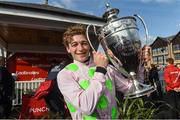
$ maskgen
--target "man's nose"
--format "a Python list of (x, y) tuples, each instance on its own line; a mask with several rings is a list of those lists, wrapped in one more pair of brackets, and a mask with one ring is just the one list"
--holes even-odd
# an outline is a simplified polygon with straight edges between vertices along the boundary
[(78, 45), (78, 50), (83, 50), (83, 45), (81, 44)]

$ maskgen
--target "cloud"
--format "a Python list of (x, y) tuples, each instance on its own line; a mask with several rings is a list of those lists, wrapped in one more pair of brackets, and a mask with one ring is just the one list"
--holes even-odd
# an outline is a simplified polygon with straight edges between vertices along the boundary
[(177, 1), (175, 0), (139, 0), (142, 2), (147, 3), (151, 2), (160, 3), (171, 3)]
[(152, 1), (153, 0), (139, 0), (144, 3), (148, 3)]
[(89, 15), (95, 15), (93, 11), (85, 11), (87, 12), (82, 12)]
[(146, 37), (142, 38), (142, 45), (147, 45), (145, 44), (150, 45), (151, 45), (157, 37), (153, 36), (148, 36), (147, 44), (146, 42), (146, 38), (144, 38)]
[(75, 0), (51, 0), (49, 1), (51, 5), (64, 8), (69, 9), (71, 9), (75, 7)]
[(41, 0), (36, 1), (38, 0), (0, 0), (1, 1), (16, 2), (29, 3), (36, 3), (41, 4), (45, 2)]
[(65, 7), (60, 1), (54, 0), (49, 2), (50, 5), (62, 8), (66, 8)]
[(157, 37), (153, 36), (148, 36), (148, 44), (152, 44), (155, 40)]
[(179, 28), (180, 28), (180, 24), (179, 22), (176, 26)]

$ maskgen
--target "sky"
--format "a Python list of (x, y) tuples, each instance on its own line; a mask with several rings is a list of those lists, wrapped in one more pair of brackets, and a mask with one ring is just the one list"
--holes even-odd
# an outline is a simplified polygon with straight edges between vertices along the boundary
[[(157, 36), (162, 37), (166, 37), (171, 36), (177, 34), (180, 30), (180, 0), (49, 0), (49, 5), (60, 7), (76, 11), (101, 17), (106, 10), (105, 3), (109, 3), (112, 8), (118, 8), (120, 11), (118, 17), (132, 16), (136, 14), (140, 15), (144, 20), (146, 24), (148, 32), (148, 44), (150, 44), (155, 40)], [(1, 1), (24, 2), (27, 3), (34, 3), (43, 4), (45, 0), (0, 0)], [(143, 29), (143, 25), (139, 22), (137, 21), (138, 26), (140, 35), (142, 42), (144, 42), (145, 36), (145, 30)]]

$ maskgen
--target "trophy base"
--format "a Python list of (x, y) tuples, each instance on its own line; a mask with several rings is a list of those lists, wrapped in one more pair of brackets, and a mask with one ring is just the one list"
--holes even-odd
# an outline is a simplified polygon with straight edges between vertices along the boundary
[(131, 91), (130, 91), (124, 95), (126, 99), (127, 98), (130, 98), (128, 99), (135, 98), (141, 97), (146, 95), (150, 95), (150, 93), (154, 92), (156, 89), (156, 87), (149, 85), (143, 84), (139, 82), (136, 80), (133, 81), (134, 85), (134, 89)]
[(149, 94), (155, 91), (156, 89), (152, 86), (149, 87), (141, 90), (138, 90), (134, 92), (125, 94), (125, 98), (129, 98), (129, 99), (141, 97)]

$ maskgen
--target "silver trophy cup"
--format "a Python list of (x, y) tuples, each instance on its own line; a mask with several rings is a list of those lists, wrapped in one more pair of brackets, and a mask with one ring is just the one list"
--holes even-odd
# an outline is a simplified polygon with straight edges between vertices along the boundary
[[(135, 17), (131, 16), (119, 18), (117, 16), (119, 12), (119, 9), (114, 8), (110, 8), (109, 4), (106, 4), (107, 9), (103, 16), (104, 19), (106, 19), (107, 23), (99, 29), (96, 33), (98, 37), (102, 47), (104, 51), (110, 60), (111, 62), (121, 74), (133, 80), (134, 87), (132, 90), (125, 94), (125, 97), (132, 98), (134, 98), (142, 96), (149, 94), (154, 91), (155, 91), (155, 87), (141, 83), (137, 74), (140, 68), (140, 66), (144, 64), (142, 60), (139, 57), (139, 53), (141, 49), (141, 43), (140, 39), (137, 25)], [(113, 53), (115, 57), (116, 58), (111, 58), (107, 53), (107, 49), (110, 49)], [(144, 21), (139, 17), (145, 28), (145, 30), (147, 30), (145, 26)], [(88, 34), (88, 29), (87, 32)]]

